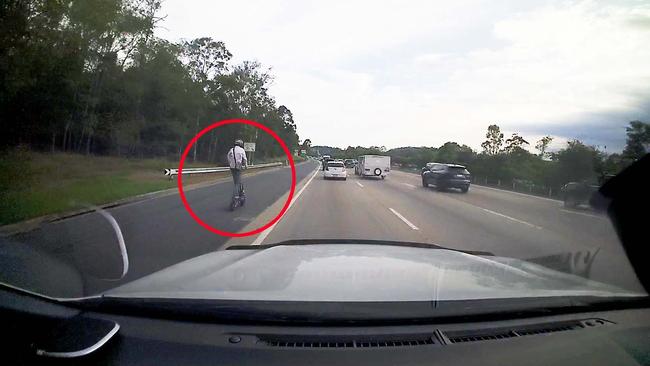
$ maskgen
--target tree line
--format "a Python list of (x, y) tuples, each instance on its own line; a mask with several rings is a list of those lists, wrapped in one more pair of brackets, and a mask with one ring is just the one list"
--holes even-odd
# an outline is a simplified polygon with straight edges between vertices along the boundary
[[(128, 157), (178, 157), (191, 137), (210, 123), (224, 118), (245, 118), (262, 122), (279, 135), (293, 151), (299, 145), (295, 122), (289, 108), (279, 104), (267, 91), (274, 77), (257, 62), (231, 63), (232, 55), (224, 43), (208, 37), (172, 42), (156, 37), (154, 31), (163, 18), (158, 15), (162, 0), (4, 0), (0, 6), (0, 121), (2, 129), (0, 146), (3, 150), (20, 145), (40, 150), (113, 155)], [(193, 160), (214, 161), (221, 159), (236, 137), (257, 142), (258, 157), (283, 155), (281, 148), (271, 137), (251, 126), (234, 125), (222, 127), (199, 140), (191, 155)]]
[(527, 149), (531, 143), (518, 133), (513, 133), (510, 137), (506, 138), (497, 124), (490, 125), (487, 129), (485, 141), (481, 145), (482, 151), (478, 152), (466, 145), (455, 142), (447, 142), (439, 147), (401, 147), (388, 150), (384, 147), (349, 147), (342, 149), (326, 146), (301, 146), (313, 153), (328, 154), (335, 158), (355, 158), (366, 154), (389, 155), (394, 165), (419, 169), (429, 162), (452, 163), (466, 165), (474, 177), (484, 178), (490, 182), (509, 186), (513, 183), (535, 186), (557, 192), (561, 186), (571, 181), (584, 181), (592, 183), (598, 183), (608, 176), (616, 174), (636, 160), (642, 157), (650, 146), (650, 123), (632, 120), (626, 128), (627, 139), (625, 149), (620, 153), (608, 154), (594, 146), (590, 146), (578, 140), (571, 140), (562, 148), (556, 151), (550, 151), (549, 147), (554, 138), (546, 135), (536, 142), (532, 152)]

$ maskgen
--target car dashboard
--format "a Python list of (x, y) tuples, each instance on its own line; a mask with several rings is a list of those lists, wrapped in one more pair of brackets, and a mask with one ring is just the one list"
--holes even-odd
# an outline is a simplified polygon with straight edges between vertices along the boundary
[[(48, 364), (181, 365), (287, 365), (308, 363), (312, 365), (539, 365), (629, 365), (650, 364), (650, 312), (645, 308), (625, 309), (596, 312), (474, 321), (435, 322), (412, 324), (407, 323), (343, 325), (317, 324), (275, 324), (234, 323), (227, 320), (185, 320), (177, 318), (80, 311), (52, 304), (48, 307), (39, 306), (38, 314), (33, 313), (35, 307), (28, 301), (11, 309), (3, 308), (0, 312), (7, 337), (3, 364)], [(119, 330), (91, 352), (69, 358), (38, 354), (34, 341), (36, 335), (44, 335), (53, 326), (75, 316), (119, 324)]]

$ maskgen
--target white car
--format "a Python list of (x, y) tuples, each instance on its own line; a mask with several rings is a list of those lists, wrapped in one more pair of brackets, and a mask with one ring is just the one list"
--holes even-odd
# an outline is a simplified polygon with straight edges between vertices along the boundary
[(329, 161), (326, 166), (324, 173), (324, 179), (340, 179), (347, 180), (347, 171), (342, 161)]

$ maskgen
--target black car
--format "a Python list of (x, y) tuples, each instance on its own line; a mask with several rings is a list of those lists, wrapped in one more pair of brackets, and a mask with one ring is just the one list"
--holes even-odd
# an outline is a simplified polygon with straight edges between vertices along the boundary
[(468, 192), (470, 185), (471, 177), (470, 173), (465, 166), (454, 164), (428, 163), (422, 170), (421, 174), (423, 187), (429, 187), (429, 185), (434, 185), (438, 190), (442, 190), (450, 188), (458, 188), (464, 193)]
[(597, 179), (597, 182), (595, 178), (585, 180), (578, 182), (570, 182), (564, 185), (561, 189), (563, 195), (564, 207), (575, 208), (581, 205), (591, 205), (591, 200), (594, 195), (604, 183), (614, 176), (611, 174), (604, 174)]

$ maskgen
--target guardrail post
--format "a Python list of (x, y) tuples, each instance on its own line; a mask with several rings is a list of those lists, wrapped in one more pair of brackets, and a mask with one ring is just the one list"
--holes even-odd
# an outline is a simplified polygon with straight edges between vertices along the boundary
[(551, 197), (552, 197), (552, 187), (549, 187), (549, 191), (548, 196)]
[(515, 186), (516, 188), (516, 184), (514, 180), (512, 183), (512, 190), (515, 191), (516, 190)]
[(498, 186), (500, 186), (501, 180), (500, 182), (500, 178), (497, 183)]
[(488, 181), (487, 175), (485, 178), (485, 185), (487, 185)]

